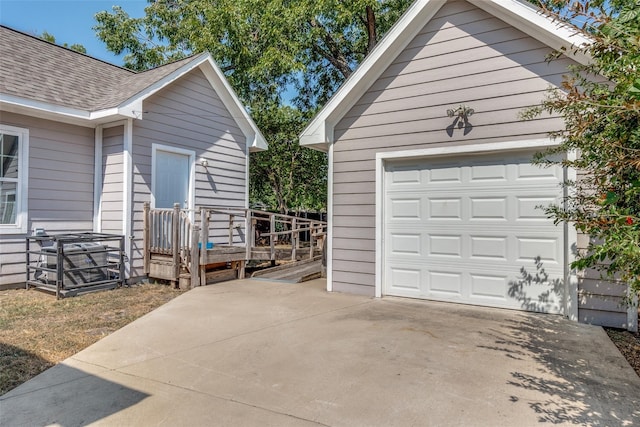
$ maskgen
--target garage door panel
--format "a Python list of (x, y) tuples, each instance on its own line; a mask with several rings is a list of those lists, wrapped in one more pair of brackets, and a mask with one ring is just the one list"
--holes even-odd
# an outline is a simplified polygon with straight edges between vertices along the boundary
[(561, 240), (557, 238), (523, 237), (516, 237), (517, 245), (517, 262), (530, 262), (538, 258), (545, 263), (558, 265), (560, 263), (561, 253)]
[(421, 198), (392, 198), (390, 201), (389, 211), (390, 219), (395, 220), (402, 219), (400, 220), (409, 219), (422, 219)]
[(531, 154), (502, 156), (496, 154), (479, 158), (471, 157), (407, 164), (396, 180), (394, 165), (385, 170), (384, 265), (383, 294), (558, 313), (564, 268), (563, 229), (554, 225), (538, 207), (561, 202), (562, 168), (541, 168), (528, 164)]
[(439, 295), (443, 298), (455, 298), (460, 297), (463, 289), (462, 283), (463, 283), (462, 273), (450, 271), (436, 271), (430, 270), (428, 274), (428, 289), (432, 295)]
[(413, 268), (392, 267), (390, 270), (390, 284), (395, 293), (404, 296), (419, 296), (420, 294), (422, 278), (422, 270)]
[(454, 165), (450, 165), (443, 167), (438, 167), (431, 169), (427, 175), (428, 181), (426, 181), (430, 184), (436, 185), (450, 185), (461, 184), (463, 181), (462, 170)]
[(409, 164), (405, 165), (400, 165), (393, 167), (393, 173), (389, 182), (389, 186), (392, 187), (397, 184), (406, 185), (412, 185), (417, 186), (423, 184), (423, 168), (418, 164)]
[(490, 236), (485, 235), (481, 236), (477, 235), (469, 235), (470, 251), (470, 258), (473, 259), (508, 262), (508, 236), (505, 235), (501, 236), (490, 235)]
[(552, 167), (548, 168), (541, 167), (525, 162), (517, 164), (517, 175), (516, 177), (517, 181), (522, 181), (549, 182), (562, 182), (562, 169)]
[(438, 257), (463, 258), (462, 248), (463, 250), (463, 236), (452, 234), (447, 235), (445, 234), (428, 234), (428, 255)]
[(488, 181), (501, 182), (507, 182), (507, 166), (503, 164), (484, 163), (486, 164), (481, 163), (470, 167), (470, 175), (469, 180), (473, 183), (481, 182), (485, 185)]
[(521, 221), (535, 221), (548, 222), (547, 216), (544, 210), (539, 206), (549, 206), (558, 203), (558, 198), (549, 195), (543, 196), (537, 195), (529, 196), (516, 196), (516, 220)]
[(449, 197), (445, 198), (428, 198), (428, 209), (427, 218), (430, 219), (462, 220), (463, 214), (462, 209), (463, 205), (462, 198), (454, 198)]
[(404, 256), (406, 255), (410, 256), (414, 255), (419, 257), (423, 255), (422, 244), (422, 238), (421, 234), (412, 234), (400, 232), (395, 233), (391, 233), (390, 238), (389, 247), (391, 256), (396, 255)]
[(470, 220), (481, 220), (506, 221), (508, 216), (507, 206), (508, 207), (507, 197), (484, 196), (486, 197), (473, 197), (469, 198), (470, 204)]
[(471, 284), (470, 289), (470, 297), (476, 300), (491, 299), (494, 303), (499, 303), (506, 300), (508, 291), (508, 277), (504, 275), (478, 274), (470, 274), (470, 280)]

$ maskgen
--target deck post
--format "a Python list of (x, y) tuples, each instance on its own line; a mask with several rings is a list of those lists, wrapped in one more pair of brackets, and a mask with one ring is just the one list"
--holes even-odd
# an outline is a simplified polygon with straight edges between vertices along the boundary
[(294, 261), (296, 260), (298, 246), (299, 236), (299, 232), (297, 229), (297, 223), (296, 218), (293, 218), (291, 224), (291, 245), (292, 249), (291, 256), (291, 260)]
[(200, 243), (200, 260), (199, 264), (200, 270), (200, 285), (205, 287), (206, 283), (206, 269), (207, 247), (209, 228), (209, 212), (206, 208), (201, 208), (201, 212)]
[(143, 255), (144, 269), (145, 274), (148, 275), (150, 272), (150, 217), (149, 219), (150, 211), (150, 203), (145, 201), (143, 209), (144, 213), (143, 220), (143, 245), (144, 251)]
[(315, 223), (312, 221), (309, 226), (310, 231), (309, 234), (309, 242), (310, 246), (309, 257), (311, 259), (313, 258), (314, 250), (314, 241), (315, 227)]
[(269, 229), (270, 235), (270, 258), (271, 262), (276, 260), (275, 245), (275, 241), (276, 237), (275, 232), (275, 216), (272, 212), (270, 215), (270, 231)]
[[(192, 228), (191, 245), (191, 288), (193, 288), (200, 285), (200, 276), (199, 278), (200, 270), (200, 258), (198, 245), (199, 243), (199, 227), (197, 224), (193, 224)], [(204, 250), (206, 251), (206, 247)]]
[(228, 243), (230, 246), (233, 245), (233, 229), (234, 219), (234, 215), (230, 213), (229, 216), (229, 224), (228, 235), (229, 239)]
[(252, 250), (255, 245), (256, 235), (256, 227), (257, 219), (253, 218), (253, 210), (247, 210), (246, 219), (246, 234), (245, 238), (246, 246), (246, 260), (250, 260), (252, 257)]
[(179, 202), (174, 204), (172, 219), (172, 251), (173, 259), (172, 259), (174, 271), (172, 282), (177, 287), (180, 271), (180, 206)]

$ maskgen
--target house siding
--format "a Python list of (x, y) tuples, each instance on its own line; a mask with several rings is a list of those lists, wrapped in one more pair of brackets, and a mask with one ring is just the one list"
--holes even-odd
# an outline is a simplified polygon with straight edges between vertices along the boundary
[[(131, 271), (131, 277), (143, 276), (143, 204), (150, 201), (152, 177), (152, 143), (194, 151), (196, 160), (195, 171), (195, 207), (212, 206), (245, 207), (247, 186), (246, 177), (246, 139), (235, 121), (201, 71), (197, 69), (146, 100), (144, 106), (143, 120), (134, 120), (133, 139), (133, 208)], [(200, 159), (206, 159), (209, 165), (206, 169), (198, 163)]]
[[(71, 232), (91, 231), (93, 227), (94, 136), (94, 129), (35, 118), (3, 111), (0, 116), (0, 124), (29, 129), (28, 214), (28, 230), (44, 228), (48, 234)], [(0, 239), (0, 288), (24, 284), (25, 278), (25, 234), (1, 234)]]
[(103, 173), (102, 175), (103, 179), (101, 199), (101, 232), (106, 233), (123, 234), (123, 148), (124, 126), (120, 126), (110, 127), (103, 130), (102, 163)]

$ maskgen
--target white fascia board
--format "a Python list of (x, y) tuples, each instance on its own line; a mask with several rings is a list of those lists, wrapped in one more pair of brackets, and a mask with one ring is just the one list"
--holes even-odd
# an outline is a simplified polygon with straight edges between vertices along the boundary
[(238, 97), (226, 78), (209, 53), (205, 53), (205, 60), (200, 63), (200, 68), (216, 93), (220, 98), (223, 104), (229, 111), (246, 138), (246, 143), (250, 152), (262, 151), (269, 149), (266, 140)]
[(136, 116), (129, 114), (127, 115), (115, 108), (96, 111), (81, 110), (19, 97), (4, 94), (0, 94), (0, 111), (6, 111), (70, 124), (87, 127), (93, 127), (102, 123)]
[[(65, 107), (57, 105), (14, 96), (5, 94), (0, 94), (0, 110), (33, 116), (49, 119), (68, 122), (89, 127), (93, 127), (89, 111)], [(66, 120), (61, 120), (63, 118)]]
[(511, 25), (551, 48), (558, 50), (565, 49), (565, 55), (583, 65), (587, 65), (590, 61), (589, 55), (583, 52), (571, 52), (577, 48), (582, 48), (591, 44), (592, 40), (579, 30), (560, 21), (554, 21), (533, 5), (516, 0), (468, 0), (468, 2)]

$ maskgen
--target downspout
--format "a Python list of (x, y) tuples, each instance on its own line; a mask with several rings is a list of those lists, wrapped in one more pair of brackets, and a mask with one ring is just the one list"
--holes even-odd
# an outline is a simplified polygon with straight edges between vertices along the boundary
[(333, 258), (332, 254), (333, 242), (333, 183), (334, 179), (333, 174), (333, 159), (334, 145), (332, 141), (329, 147), (328, 158), (327, 207), (327, 241), (325, 242), (326, 246), (327, 274), (327, 292), (333, 292)]
[(130, 118), (126, 120), (124, 127), (123, 146), (123, 214), (122, 232), (125, 237), (125, 254), (128, 260), (125, 264), (125, 281), (131, 278), (131, 266), (132, 260), (131, 256), (132, 234), (132, 189), (133, 167), (132, 158), (133, 124), (133, 119)]
[(248, 210), (250, 206), (249, 199), (250, 171), (250, 142), (247, 138), (246, 150), (245, 175), (245, 201), (244, 206), (247, 210), (245, 214), (245, 244), (247, 251), (246, 257), (248, 261), (251, 257), (251, 247), (253, 236), (250, 237), (249, 234), (252, 230), (251, 219)]
[(103, 125), (98, 125), (95, 129), (94, 158), (94, 185), (93, 230), (95, 232), (101, 232), (102, 228), (101, 226), (102, 214), (102, 192), (103, 170), (102, 160), (103, 146)]

